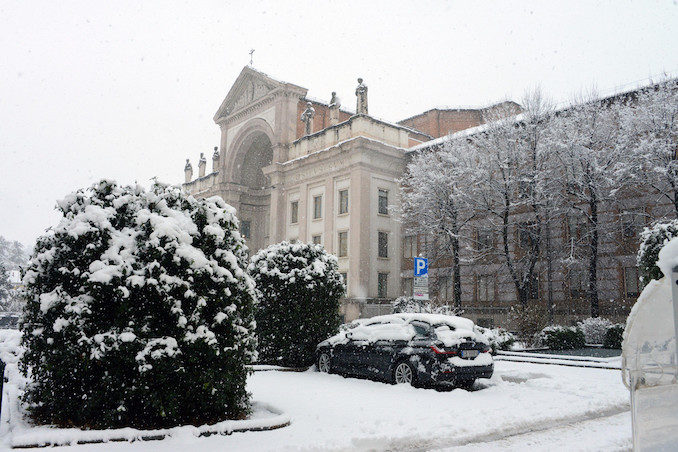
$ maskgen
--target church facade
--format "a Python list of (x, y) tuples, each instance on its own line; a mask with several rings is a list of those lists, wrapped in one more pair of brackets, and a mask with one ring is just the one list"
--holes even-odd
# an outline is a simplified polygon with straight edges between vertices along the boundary
[(360, 78), (356, 90), (356, 113), (342, 108), (334, 92), (327, 103), (308, 98), (306, 88), (276, 80), (248, 66), (241, 71), (213, 118), (221, 132), (220, 146), (214, 149), (211, 172), (207, 173), (207, 158), (201, 153), (196, 179), (190, 161), (186, 162), (184, 188), (198, 198), (218, 195), (237, 209), (242, 232), (252, 253), (271, 244), (286, 240), (319, 243), (338, 257), (339, 268), (347, 284), (347, 295), (341, 311), (346, 320), (390, 312), (390, 300), (402, 295), (402, 223), (398, 217), (399, 181), (406, 169), (408, 149), (444, 135), (481, 124), (485, 115), (483, 110), (461, 110), (433, 109), (397, 123), (391, 123), (368, 116), (368, 88)]

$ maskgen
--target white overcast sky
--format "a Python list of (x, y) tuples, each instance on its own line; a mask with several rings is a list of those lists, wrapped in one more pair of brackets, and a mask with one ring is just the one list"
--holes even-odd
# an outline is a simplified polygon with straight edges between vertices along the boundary
[(308, 88), (310, 96), (326, 100), (335, 89), (345, 105), (354, 108), (356, 78), (361, 75), (369, 87), (370, 114), (393, 122), (436, 106), (477, 106), (509, 98), (519, 100), (527, 89), (538, 86), (558, 103), (594, 86), (602, 93), (664, 73), (678, 74), (678, 5), (676, 1), (426, 1), (188, 1), (0, 1), (0, 235), (30, 245), (48, 227), (58, 221), (55, 200), (104, 176), (125, 183), (137, 181), (147, 186), (151, 177), (174, 183), (182, 182), (185, 157), (196, 161), (200, 151), (209, 153), (219, 140), (219, 130), (211, 119), (254, 48), (254, 67), (280, 79)]

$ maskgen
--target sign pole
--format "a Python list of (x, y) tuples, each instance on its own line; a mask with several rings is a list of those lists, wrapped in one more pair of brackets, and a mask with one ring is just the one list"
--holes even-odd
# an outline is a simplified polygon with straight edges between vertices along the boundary
[(675, 360), (675, 372), (678, 377), (678, 265), (672, 268), (671, 280), (672, 300), (674, 319), (674, 339), (676, 343), (675, 351), (676, 355), (674, 358)]
[(429, 300), (428, 275), (428, 262), (427, 258), (417, 257), (414, 260), (414, 270), (413, 293), (413, 298), (416, 300)]

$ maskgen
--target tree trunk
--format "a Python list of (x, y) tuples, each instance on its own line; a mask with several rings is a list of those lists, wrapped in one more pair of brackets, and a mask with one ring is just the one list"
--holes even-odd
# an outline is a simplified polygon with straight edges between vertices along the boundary
[(508, 269), (517, 291), (518, 299), (524, 309), (527, 305), (527, 295), (524, 289), (525, 284), (521, 281), (516, 272), (509, 247), (509, 226), (510, 204), (508, 197), (505, 196), (504, 203), (505, 201), (504, 210), (502, 213), (502, 228), (503, 252)]
[(550, 215), (547, 215), (547, 219), (545, 225), (546, 244), (547, 267), (547, 294), (548, 312), (549, 324), (554, 324), (554, 310), (553, 295), (552, 272), (552, 253), (551, 242), (550, 219)]
[(454, 306), (459, 307), (461, 306), (461, 291), (460, 272), (459, 261), (460, 263), (459, 252), (459, 245), (458, 236), (455, 236), (452, 243), (453, 259), (453, 292)]
[(599, 317), (599, 303), (597, 287), (597, 266), (599, 238), (598, 225), (597, 199), (595, 191), (591, 189), (590, 203), (590, 223), (591, 231), (589, 243), (589, 273), (588, 296), (590, 302), (591, 312), (591, 317)]

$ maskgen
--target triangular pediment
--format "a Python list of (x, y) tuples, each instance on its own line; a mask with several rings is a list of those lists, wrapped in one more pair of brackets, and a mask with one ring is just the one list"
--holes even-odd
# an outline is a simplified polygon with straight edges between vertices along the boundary
[(229, 91), (215, 115), (213, 120), (218, 121), (219, 118), (226, 117), (244, 108), (269, 94), (271, 92), (287, 85), (286, 83), (275, 80), (265, 74), (247, 66), (245, 66)]

